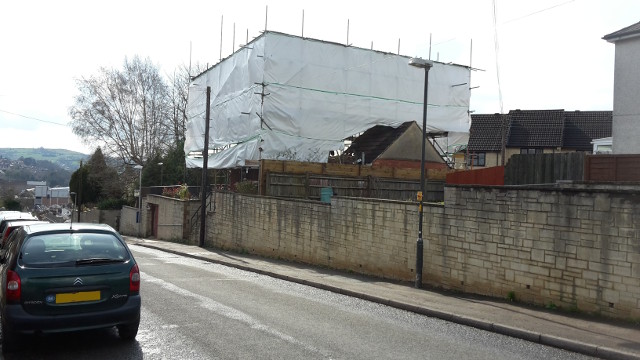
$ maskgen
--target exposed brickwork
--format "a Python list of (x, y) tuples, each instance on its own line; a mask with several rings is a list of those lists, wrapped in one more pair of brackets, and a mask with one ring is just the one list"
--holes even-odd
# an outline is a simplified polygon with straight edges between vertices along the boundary
[[(640, 318), (640, 194), (632, 191), (549, 188), (505, 188), (460, 186), (445, 188), (445, 206), (425, 206), (424, 231), (425, 242), (423, 280), (432, 285), (479, 294), (502, 297), (513, 291), (518, 299), (535, 304), (559, 306), (621, 318)], [(346, 198), (333, 198), (330, 206), (316, 202), (216, 193), (216, 213), (209, 215), (207, 244), (227, 248), (401, 280), (414, 280), (415, 248), (418, 224), (417, 207), (414, 203)]]

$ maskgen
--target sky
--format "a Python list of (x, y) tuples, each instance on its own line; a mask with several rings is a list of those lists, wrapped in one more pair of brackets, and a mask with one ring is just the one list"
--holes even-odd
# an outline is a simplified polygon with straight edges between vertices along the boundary
[(162, 0), (113, 0), (106, 2), (79, 0), (34, 0), (30, 1), (3, 1), (0, 5), (0, 141), (0, 147), (69, 149), (90, 155), (98, 144), (84, 144), (71, 130), (68, 112), (77, 94), (76, 80), (96, 75), (101, 67), (121, 69), (125, 58), (148, 58), (168, 76), (181, 66), (198, 63), (211, 66), (266, 29), (365, 48), (459, 64), (472, 67), (470, 110), (477, 114), (506, 112), (517, 109), (528, 110), (556, 109), (575, 110), (613, 110), (613, 80), (615, 45), (602, 40), (603, 36), (640, 21), (640, 0), (409, 0), (390, 2), (354, 0), (344, 1), (271, 0), (217, 1), (195, 0), (168, 1)]

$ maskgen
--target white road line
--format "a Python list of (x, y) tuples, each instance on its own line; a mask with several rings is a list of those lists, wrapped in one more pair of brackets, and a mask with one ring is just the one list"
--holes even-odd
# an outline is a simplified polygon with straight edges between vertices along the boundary
[(276, 337), (282, 340), (295, 345), (301, 346), (306, 350), (311, 352), (318, 353), (326, 357), (331, 355), (312, 346), (305, 344), (291, 336), (281, 332), (262, 323), (248, 314), (220, 303), (201, 295), (194, 293), (146, 273), (141, 272), (141, 277), (143, 281), (155, 284), (166, 290), (170, 291), (184, 297), (189, 297), (199, 301), (199, 305), (203, 308), (222, 316), (247, 324), (252, 328)]

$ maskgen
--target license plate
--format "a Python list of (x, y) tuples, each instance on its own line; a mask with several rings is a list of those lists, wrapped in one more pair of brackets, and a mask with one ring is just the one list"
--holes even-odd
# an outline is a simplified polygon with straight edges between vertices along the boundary
[(70, 303), (100, 300), (100, 291), (89, 291), (87, 292), (64, 293), (56, 294), (56, 299), (55, 303), (57, 304)]

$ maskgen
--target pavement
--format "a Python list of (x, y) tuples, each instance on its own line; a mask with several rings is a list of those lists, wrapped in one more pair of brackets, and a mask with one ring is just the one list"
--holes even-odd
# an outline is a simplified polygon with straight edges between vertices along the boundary
[(605, 359), (640, 359), (640, 324), (636, 323), (609, 320), (558, 310), (550, 310), (497, 299), (429, 289), (417, 289), (411, 283), (398, 282), (303, 264), (208, 248), (165, 241), (125, 237), (127, 243), (138, 245), (225, 265), (330, 291), (453, 322), (533, 342)]

